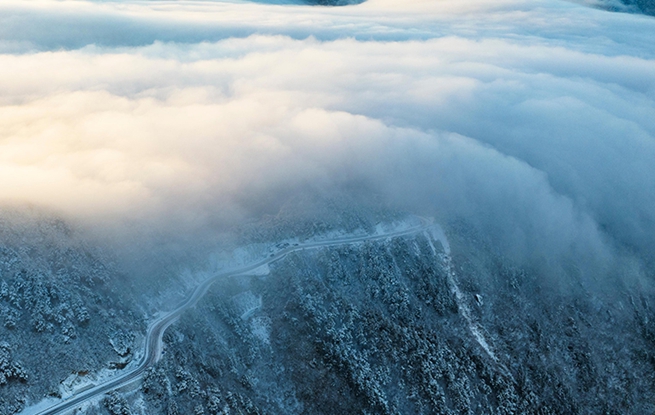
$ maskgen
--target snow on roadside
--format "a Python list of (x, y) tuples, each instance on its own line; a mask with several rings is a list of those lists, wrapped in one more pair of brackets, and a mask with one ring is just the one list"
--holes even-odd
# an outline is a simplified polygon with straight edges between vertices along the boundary
[[(401, 221), (397, 221), (387, 224), (378, 224), (373, 234), (364, 232), (332, 232), (320, 235), (304, 240), (301, 244), (297, 238), (289, 239), (277, 243), (255, 244), (235, 249), (230, 256), (220, 255), (221, 260), (214, 261), (211, 271), (190, 273), (185, 273), (183, 279), (189, 286), (201, 284), (205, 280), (211, 279), (219, 271), (223, 272), (271, 257), (283, 250), (302, 245), (319, 244), (314, 247), (320, 247), (323, 241), (328, 245), (333, 241), (350, 238), (377, 238), (412, 230), (424, 224), (427, 220), (414, 216)], [(96, 374), (89, 374), (82, 377), (78, 374), (72, 375), (63, 382), (60, 391), (62, 398), (47, 398), (23, 410), (19, 415), (33, 415), (88, 389), (100, 385), (117, 376), (124, 371), (130, 371), (143, 355), (143, 350), (136, 350), (128, 367), (121, 370), (104, 368)], [(243, 308), (242, 318), (248, 320), (261, 305), (261, 297), (255, 298), (250, 292), (250, 296), (244, 296), (236, 300), (236, 305)], [(264, 343), (268, 343), (269, 329), (267, 320), (255, 318), (251, 322), (258, 336)], [(448, 253), (450, 252), (449, 246), (441, 228), (434, 224), (435, 228), (425, 230), (433, 232), (433, 237), (441, 241)], [(269, 264), (264, 264), (246, 273), (249, 275), (266, 275), (270, 273)], [(148, 319), (149, 325), (174, 311), (161, 311), (151, 314)], [(85, 401), (81, 406), (83, 412), (91, 406), (96, 404), (103, 394)], [(484, 338), (480, 335), (479, 343), (486, 344)], [(433, 250), (437, 254), (432, 241), (428, 238)], [(342, 241), (345, 243), (357, 243), (362, 241)], [(458, 300), (462, 295), (457, 287)], [(493, 356), (488, 346), (484, 348)], [(453, 286), (456, 287), (453, 278)], [(162, 352), (158, 349), (157, 354)]]

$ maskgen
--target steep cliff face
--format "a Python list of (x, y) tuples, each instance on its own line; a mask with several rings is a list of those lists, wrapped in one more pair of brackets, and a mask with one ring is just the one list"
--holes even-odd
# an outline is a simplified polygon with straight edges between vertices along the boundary
[(132, 359), (138, 334), (145, 330), (143, 317), (126, 288), (126, 282), (108, 257), (101, 251), (85, 244), (77, 239), (74, 231), (61, 220), (39, 214), (29, 214), (3, 211), (0, 217), (0, 414), (11, 414), (19, 411), (27, 404), (38, 401), (47, 395), (57, 397), (86, 382), (92, 374), (104, 368), (123, 365)]
[(509, 261), (496, 255), (484, 239), (460, 226), (452, 226), (450, 244), (431, 233), (383, 241), (309, 250), (294, 254), (274, 264), (269, 275), (241, 276), (217, 283), (196, 309), (185, 315), (165, 336), (166, 352), (162, 361), (145, 376), (137, 406), (149, 413), (465, 413), (651, 413), (654, 409), (653, 298), (625, 289), (613, 289), (611, 296), (587, 287), (571, 273), (567, 283), (558, 285), (533, 271), (511, 266)]

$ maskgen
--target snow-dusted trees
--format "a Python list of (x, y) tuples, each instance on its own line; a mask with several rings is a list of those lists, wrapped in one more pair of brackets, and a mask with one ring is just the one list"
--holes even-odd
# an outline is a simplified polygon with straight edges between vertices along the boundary
[[(71, 230), (56, 221), (40, 217), (22, 221), (5, 220), (0, 210), (0, 340), (7, 346), (0, 353), (0, 414), (13, 414), (21, 410), (27, 398), (37, 401), (49, 394), (58, 395), (60, 382), (72, 373), (93, 371), (103, 368), (133, 346), (131, 332), (144, 330), (142, 318), (127, 312), (134, 306), (124, 294), (119, 295), (121, 280), (118, 273), (111, 269), (109, 260), (97, 249), (84, 244), (72, 236)], [(112, 327), (121, 327), (122, 334), (113, 347), (109, 339)]]
[(9, 344), (3, 341), (0, 345), (0, 387), (5, 386), (9, 381), (15, 380), (23, 382), (27, 381), (28, 377), (26, 372), (22, 367), (20, 363), (13, 361), (11, 357), (11, 349)]
[(132, 415), (127, 401), (116, 392), (110, 392), (103, 400), (102, 402), (106, 409), (109, 411), (110, 415)]

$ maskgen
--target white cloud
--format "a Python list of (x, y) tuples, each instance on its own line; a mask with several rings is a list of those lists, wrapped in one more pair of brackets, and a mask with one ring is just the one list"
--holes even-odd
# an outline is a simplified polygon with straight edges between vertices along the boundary
[(450, 216), (464, 215), (497, 237), (512, 255), (607, 255), (606, 238), (644, 248), (655, 242), (655, 55), (655, 21), (638, 16), (607, 13), (571, 3), (510, 1), (402, 2), (372, 0), (361, 5), (336, 9), (221, 2), (124, 2), (96, 4), (79, 2), (7, 2), (2, 5), (5, 26), (0, 31), (7, 53), (0, 55), (0, 195), (6, 199), (28, 200), (86, 218), (203, 218), (238, 211), (240, 199), (310, 184), (319, 188), (339, 189), (350, 183), (361, 183), (406, 207)]

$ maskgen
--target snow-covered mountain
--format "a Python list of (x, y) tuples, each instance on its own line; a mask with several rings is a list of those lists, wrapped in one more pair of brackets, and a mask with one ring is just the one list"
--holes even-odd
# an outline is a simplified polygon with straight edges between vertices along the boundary
[[(247, 262), (292, 250), (263, 267), (214, 280), (207, 293), (164, 332), (162, 359), (147, 366), (140, 381), (107, 393), (98, 393), (79, 405), (88, 414), (286, 413), (647, 413), (653, 410), (654, 297), (622, 282), (589, 281), (573, 267), (559, 276), (513, 262), (494, 247), (493, 241), (462, 220), (442, 224), (418, 220), (394, 211), (349, 210), (342, 202), (320, 201), (338, 211), (297, 200), (278, 213), (241, 228), (241, 243), (249, 242), (252, 257), (239, 260)], [(116, 271), (110, 256), (84, 240), (62, 221), (44, 215), (17, 215), (2, 222), (3, 257), (1, 303), (5, 320), (2, 329), (3, 411), (11, 414), (27, 406), (27, 413), (36, 413), (59, 401), (130, 372), (144, 353), (147, 322), (157, 301), (143, 302), (147, 284), (127, 290), (130, 279)], [(177, 291), (180, 299), (190, 293), (189, 289), (213, 274), (205, 272), (192, 278), (183, 272), (178, 280), (167, 281), (161, 295)], [(343, 242), (304, 248), (309, 243), (334, 240)]]
[(107, 375), (131, 362), (145, 327), (142, 308), (136, 303), (124, 275), (117, 271), (111, 258), (101, 250), (78, 239), (76, 233), (62, 220), (34, 211), (3, 210), (0, 216), (0, 387), (0, 414), (12, 414), (18, 412), (29, 402), (35, 402), (47, 397), (60, 398), (97, 379), (103, 368)]
[(306, 0), (38, 0), (0, 1), (0, 415), (289, 413), (654, 414), (655, 332), (655, 21), (652, 0)]

